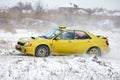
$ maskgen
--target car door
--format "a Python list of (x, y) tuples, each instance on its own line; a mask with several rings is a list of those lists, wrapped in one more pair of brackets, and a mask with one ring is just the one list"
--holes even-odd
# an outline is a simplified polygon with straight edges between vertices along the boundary
[(73, 40), (74, 42), (74, 31), (70, 30), (71, 31), (65, 31), (61, 33), (58, 37), (61, 39), (57, 40), (53, 40), (52, 44), (52, 48), (53, 52), (61, 53), (62, 54), (66, 54), (64, 53), (69, 54), (70, 54), (74, 52), (75, 48), (74, 47)]
[(76, 53), (83, 53), (87, 51), (92, 45), (92, 40), (90, 36), (85, 32), (80, 30), (76, 30), (75, 33), (74, 48), (75, 46)]

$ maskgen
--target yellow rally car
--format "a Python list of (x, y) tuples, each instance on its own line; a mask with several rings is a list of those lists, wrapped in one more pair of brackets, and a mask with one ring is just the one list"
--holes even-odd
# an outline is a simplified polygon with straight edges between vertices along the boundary
[(101, 36), (96, 36), (89, 32), (84, 30), (74, 28), (70, 28), (62, 26), (61, 26), (57, 29), (56, 29), (53, 31), (45, 35), (37, 37), (21, 38), (17, 43), (15, 47), (16, 47), (16, 49), (25, 54), (29, 54), (33, 55), (37, 57), (45, 57), (51, 55), (49, 54), (58, 55), (64, 55), (79, 54), (83, 53), (99, 55), (99, 57), (102, 53), (106, 53), (110, 51), (109, 45), (107, 37)]

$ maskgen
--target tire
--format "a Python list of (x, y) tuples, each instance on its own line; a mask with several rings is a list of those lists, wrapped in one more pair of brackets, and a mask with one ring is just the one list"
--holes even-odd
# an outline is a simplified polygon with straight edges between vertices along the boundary
[(89, 49), (87, 53), (90, 55), (101, 56), (101, 52), (100, 48), (97, 47), (93, 47)]
[(35, 54), (36, 57), (46, 57), (50, 55), (50, 51), (48, 47), (44, 45), (40, 45), (42, 46), (38, 46), (36, 49)]

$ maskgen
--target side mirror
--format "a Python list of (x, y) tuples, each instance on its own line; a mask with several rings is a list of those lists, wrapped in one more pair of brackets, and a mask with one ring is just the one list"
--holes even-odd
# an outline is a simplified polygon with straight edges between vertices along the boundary
[(60, 37), (56, 37), (55, 40), (60, 40)]

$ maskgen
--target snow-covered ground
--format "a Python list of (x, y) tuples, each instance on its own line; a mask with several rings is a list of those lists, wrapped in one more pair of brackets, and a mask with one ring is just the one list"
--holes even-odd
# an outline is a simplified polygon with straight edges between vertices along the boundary
[[(16, 51), (15, 51), (14, 47), (18, 39), (22, 37), (37, 36), (42, 34), (44, 33), (33, 32), (29, 30), (25, 29), (16, 29), (16, 33), (13, 33), (7, 32), (2, 29), (0, 31), (0, 80), (7, 80), (5, 79), (12, 80), (75, 80), (73, 79), (78, 80), (120, 80), (120, 68), (119, 70), (120, 64), (120, 60), (119, 55), (120, 51), (119, 47), (120, 41), (119, 33), (120, 35), (120, 29), (115, 28), (109, 29), (111, 30), (103, 29), (98, 29), (92, 30), (88, 28), (90, 32), (95, 33), (93, 34), (105, 35), (109, 37), (109, 41), (111, 49), (111, 52), (108, 54), (104, 55), (96, 60), (95, 61), (93, 57), (90, 57), (86, 55), (76, 56), (52, 56), (45, 58), (36, 58), (32, 56), (25, 56), (20, 53)], [(44, 31), (44, 30), (41, 32), (47, 32), (46, 30)], [(53, 28), (55, 26), (54, 24)]]
[(70, 56), (52, 56), (45, 58), (38, 58), (23, 56), (0, 56), (0, 80), (119, 80), (120, 78), (120, 70), (118, 66), (110, 61), (99, 60), (97, 61), (93, 61), (92, 58), (86, 58)]

